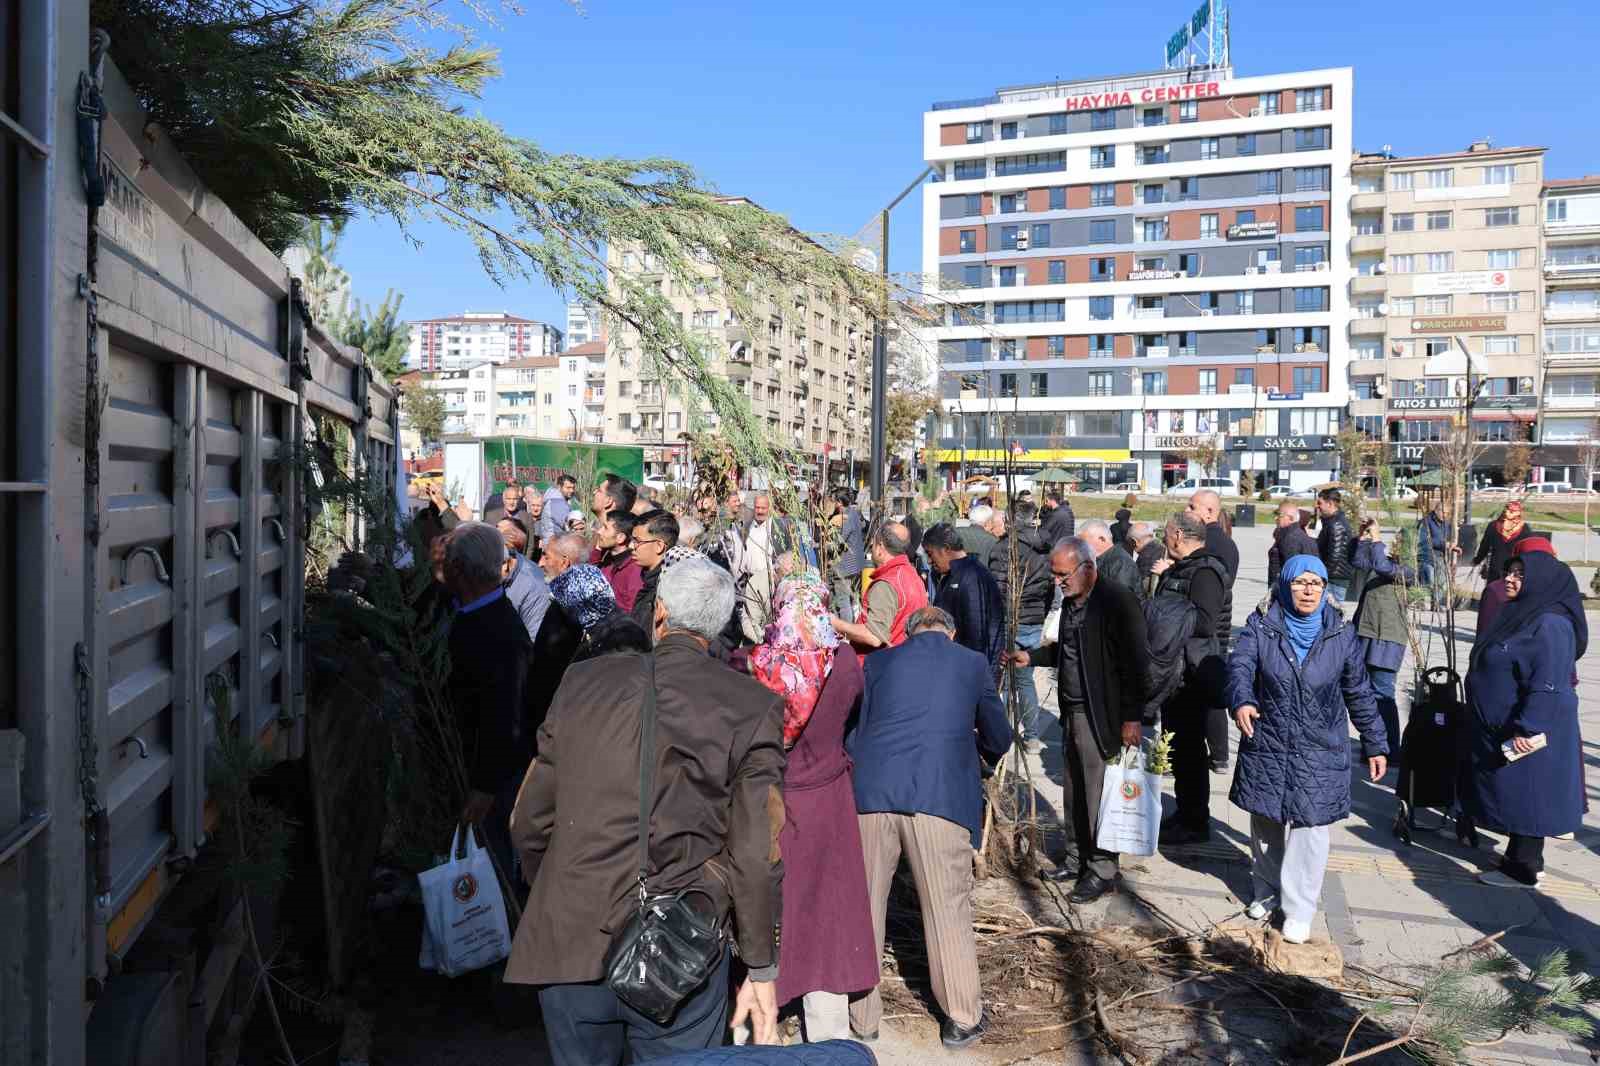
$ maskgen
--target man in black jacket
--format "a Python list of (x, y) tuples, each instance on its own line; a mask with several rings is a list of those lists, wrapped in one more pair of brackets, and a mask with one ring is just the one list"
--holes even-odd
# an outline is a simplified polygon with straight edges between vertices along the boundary
[(1318, 493), (1317, 505), (1320, 526), (1317, 540), (1318, 554), (1329, 574), (1327, 591), (1332, 594), (1334, 603), (1341, 605), (1348, 595), (1349, 584), (1354, 574), (1352, 559), (1355, 543), (1350, 525), (1342, 511), (1342, 494), (1338, 488), (1328, 488)]
[(1042, 875), (1047, 881), (1076, 881), (1069, 900), (1080, 905), (1097, 899), (1115, 888), (1118, 854), (1097, 847), (1095, 838), (1106, 765), (1125, 746), (1137, 746), (1142, 738), (1141, 722), (1148, 651), (1144, 618), (1134, 592), (1112, 582), (1099, 580), (1093, 548), (1084, 540), (1073, 536), (1060, 543), (1050, 556), (1051, 572), (1063, 595), (1060, 628), (1056, 645), (1014, 652), (1010, 658), (1017, 667), (1054, 666), (1057, 671), (1068, 801), (1072, 811), (1072, 831), (1078, 858), (1075, 869), (1066, 862)]
[(924, 532), (922, 542), (935, 573), (936, 596), (933, 603), (947, 612), (956, 622), (956, 642), (982, 654), (996, 671), (1002, 665), (1005, 637), (1005, 609), (999, 588), (985, 563), (968, 556), (960, 536), (951, 524), (940, 522)]
[(1109, 525), (1102, 519), (1090, 519), (1082, 525), (1079, 535), (1090, 545), (1096, 556), (1097, 580), (1108, 581), (1120, 585), (1137, 594), (1139, 583), (1138, 565), (1128, 552), (1114, 543)]
[(1047, 494), (1044, 501), (1044, 511), (1039, 531), (1040, 539), (1047, 547), (1051, 547), (1062, 539), (1075, 535), (1075, 516), (1069, 502), (1065, 499), (1060, 491), (1056, 490)]
[(487, 842), (509, 878), (513, 874), (513, 857), (508, 824), (518, 785), (535, 753), (535, 739), (539, 722), (528, 721), (527, 679), (533, 645), (515, 606), (507, 596), (502, 574), (508, 553), (501, 535), (493, 525), (471, 521), (460, 523), (448, 536), (444, 564), (446, 581), (456, 605), (449, 635), (451, 666), (450, 687), (470, 790), (461, 815), (462, 822), (482, 822)]
[[(1220, 495), (1213, 490), (1201, 490), (1191, 495), (1187, 510), (1205, 524), (1205, 546), (1208, 553), (1221, 561), (1225, 570), (1223, 603), (1215, 627), (1221, 653), (1226, 656), (1230, 650), (1233, 630), (1233, 607), (1232, 590), (1238, 574), (1240, 559), (1238, 549), (1222, 520)], [(1206, 737), (1212, 771), (1219, 774), (1228, 772), (1230, 765), (1230, 717), (1228, 709), (1219, 704), (1206, 712)]]
[(1182, 686), (1162, 709), (1162, 728), (1175, 733), (1172, 756), (1177, 812), (1162, 823), (1161, 843), (1177, 845), (1209, 841), (1210, 757), (1206, 723), (1210, 710), (1223, 704), (1224, 661), (1219, 629), (1222, 624), (1226, 574), (1225, 564), (1206, 549), (1206, 526), (1191, 510), (1174, 514), (1166, 527), (1166, 542), (1169, 558), (1155, 563), (1151, 570), (1161, 576), (1155, 595), (1180, 594), (1196, 606), (1195, 630), (1185, 649), (1185, 678)]
[(653, 632), (657, 587), (666, 553), (678, 543), (679, 527), (675, 516), (664, 510), (655, 509), (637, 516), (630, 538), (629, 545), (633, 560), (639, 565), (643, 582), (630, 614), (647, 634)]
[(1301, 518), (1300, 508), (1286, 500), (1278, 507), (1272, 545), (1269, 549), (1267, 583), (1269, 589), (1275, 587), (1284, 562), (1295, 555), (1320, 556), (1317, 543), (1305, 530)]
[[(991, 513), (986, 529), (996, 539), (988, 555), (988, 567), (1000, 590), (1005, 611), (1013, 609), (1010, 585), (1011, 541), (1015, 537), (1021, 585), (1017, 606), (1015, 641), (1012, 650), (1028, 650), (1041, 644), (1043, 624), (1052, 606), (1055, 588), (1049, 565), (1049, 548), (1040, 544), (1031, 525), (1036, 509), (1030, 502), (1022, 501), (1014, 507), (1015, 525), (1009, 529), (1005, 513), (997, 510)], [(1041, 746), (1038, 729), (1040, 703), (1032, 670), (1011, 667), (1011, 680), (1018, 694), (1022, 739), (1029, 750), (1037, 752)]]

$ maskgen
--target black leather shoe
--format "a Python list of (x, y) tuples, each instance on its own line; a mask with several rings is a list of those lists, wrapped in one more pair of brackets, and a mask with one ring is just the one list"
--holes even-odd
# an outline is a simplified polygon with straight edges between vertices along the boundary
[(1114, 881), (1105, 879), (1092, 872), (1085, 872), (1068, 898), (1071, 903), (1080, 905), (1091, 903), (1116, 890)]
[(1209, 842), (1211, 835), (1209, 828), (1194, 828), (1183, 824), (1172, 818), (1160, 825), (1159, 844), (1171, 846), (1183, 846)]
[(1076, 863), (1070, 863), (1065, 861), (1051, 869), (1041, 871), (1039, 877), (1043, 881), (1055, 884), (1062, 884), (1070, 882), (1076, 882), (1080, 877)]
[(977, 1042), (985, 1035), (987, 1028), (987, 1016), (985, 1010), (975, 1025), (969, 1028), (962, 1028), (947, 1017), (941, 1022), (941, 1039), (944, 1046), (957, 1049), (967, 1047)]

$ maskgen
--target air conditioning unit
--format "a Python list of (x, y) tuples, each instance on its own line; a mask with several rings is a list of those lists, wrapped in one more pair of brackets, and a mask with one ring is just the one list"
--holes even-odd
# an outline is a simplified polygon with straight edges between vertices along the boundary
[(1244, 274), (1248, 276), (1255, 275), (1258, 273), (1258, 268), (1254, 266), (1247, 266), (1244, 270)]
[(1386, 273), (1386, 267), (1382, 260), (1373, 265), (1373, 275), (1381, 275)]
[(1404, 356), (1405, 352), (1404, 344), (1396, 343), (1391, 346), (1391, 353), (1395, 356)]
[(1215, 316), (1217, 310), (1210, 308), (1202, 308), (1199, 313), (1201, 317), (1210, 317)]
[(1024, 232), (1019, 232), (1016, 238), (1015, 249), (1019, 251), (1028, 250), (1029, 244), (1029, 235)]
[(1263, 109), (1259, 106), (1251, 109), (1249, 113), (1251, 117), (1260, 117), (1263, 113)]

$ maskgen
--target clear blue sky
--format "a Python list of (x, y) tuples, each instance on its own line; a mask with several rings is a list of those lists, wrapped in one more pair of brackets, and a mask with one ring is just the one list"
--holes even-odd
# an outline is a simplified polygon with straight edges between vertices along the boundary
[[(1142, 5), (868, 0), (821, 0), (805, 5), (747, 2), (586, 0), (581, 10), (557, 0), (522, 0), (525, 10), (486, 35), (500, 50), (505, 75), (472, 107), (549, 149), (596, 155), (664, 155), (688, 162), (721, 191), (749, 196), (809, 232), (852, 235), (921, 170), (921, 115), (932, 101), (985, 95), (1003, 85), (1141, 71), (1158, 67), (1163, 43), (1199, 0), (1156, 0)], [(1340, 2), (1233, 0), (1233, 63), (1239, 76), (1346, 65), (1355, 67), (1355, 145), (1373, 152), (1388, 142), (1399, 155), (1462, 149), (1471, 139), (1546, 146), (1549, 178), (1600, 172), (1600, 122), (1595, 118), (1593, 77), (1600, 11), (1582, 0), (1542, 0), (1522, 6), (1482, 0), (1348, 0)], [(376, 300), (391, 286), (405, 294), (404, 317), (412, 319), (476, 309), (507, 309), (565, 326), (562, 298), (543, 285), (513, 284), (503, 291), (483, 274), (466, 239), (441, 227), (417, 230), (424, 247), (413, 250), (388, 220), (359, 220), (348, 229), (340, 254), (361, 299)], [(920, 214), (913, 194), (893, 217), (891, 267), (898, 272), (920, 270)]]

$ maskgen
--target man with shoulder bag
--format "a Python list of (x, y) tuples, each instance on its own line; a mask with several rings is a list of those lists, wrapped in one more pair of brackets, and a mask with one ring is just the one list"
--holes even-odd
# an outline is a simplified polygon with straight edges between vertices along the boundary
[(537, 985), (555, 1066), (614, 1066), (722, 1044), (727, 1018), (731, 945), (749, 971), (737, 997), (731, 1025), (751, 1025), (756, 1043), (777, 1042), (776, 991), (782, 870), (776, 844), (783, 822), (783, 703), (773, 692), (707, 657), (707, 649), (732, 615), (735, 593), (731, 575), (707, 560), (689, 558), (663, 571), (657, 590), (654, 652), (602, 656), (570, 667), (540, 733), (539, 757), (526, 774), (511, 820), (511, 833), (533, 885), (506, 969), (507, 982)]

